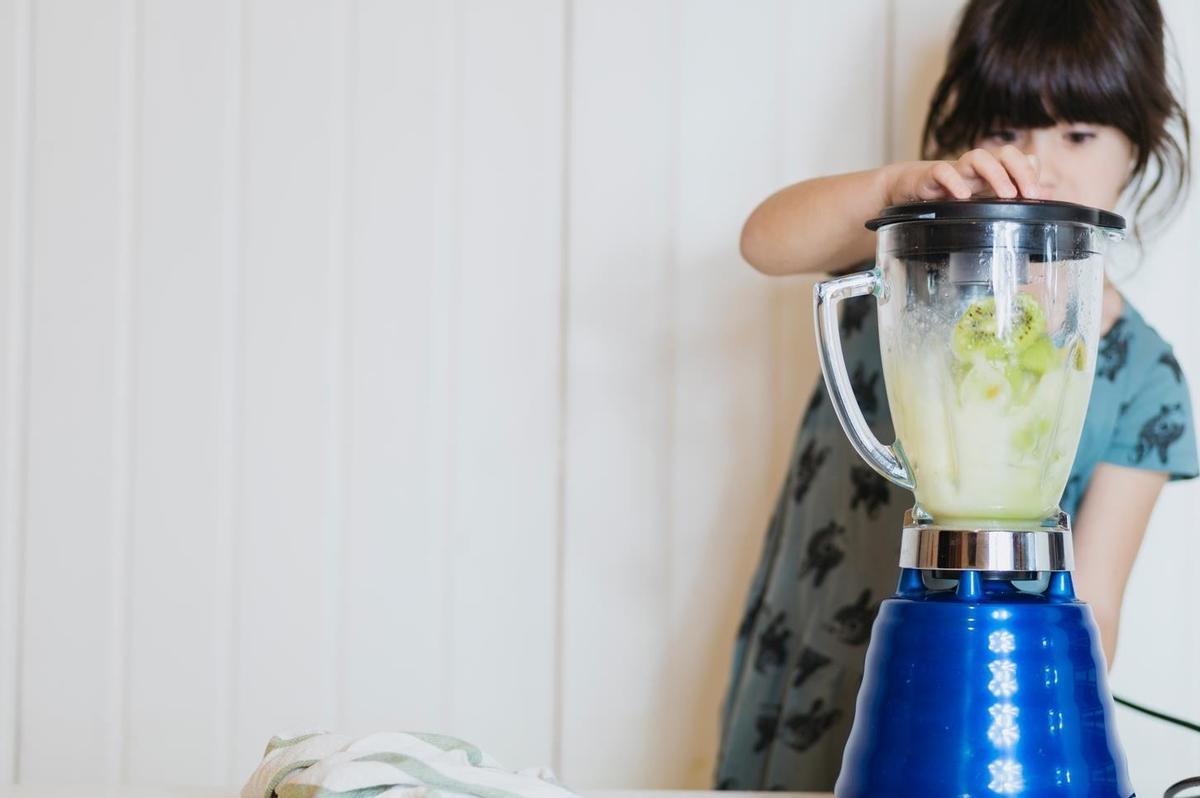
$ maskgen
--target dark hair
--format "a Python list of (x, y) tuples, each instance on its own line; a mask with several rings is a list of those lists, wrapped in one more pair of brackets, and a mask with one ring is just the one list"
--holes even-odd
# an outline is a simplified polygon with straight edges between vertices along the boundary
[(1158, 0), (972, 0), (966, 6), (947, 57), (946, 68), (932, 98), (923, 136), (923, 158), (942, 158), (971, 148), (980, 137), (995, 128), (1034, 128), (1051, 126), (1061, 121), (1107, 125), (1121, 130), (1134, 145), (1135, 158), (1130, 180), (1136, 197), (1134, 230), (1140, 240), (1141, 219), (1151, 196), (1168, 186), (1162, 209), (1176, 208), (1189, 187), (1190, 127), (1186, 113), (1167, 80), (1163, 16)]

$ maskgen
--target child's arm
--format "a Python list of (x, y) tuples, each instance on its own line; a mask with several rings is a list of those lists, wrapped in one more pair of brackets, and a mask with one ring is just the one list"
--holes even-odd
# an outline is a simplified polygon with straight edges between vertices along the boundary
[(993, 153), (983, 149), (971, 150), (956, 161), (901, 162), (866, 171), (807, 180), (777, 192), (758, 206), (748, 219), (742, 231), (741, 250), (743, 257), (760, 272), (773, 275), (839, 270), (871, 258), (874, 251), (874, 235), (864, 228), (864, 224), (885, 207), (902, 202), (952, 197), (962, 199), (985, 193), (1009, 199), (1019, 194), (1033, 199), (1039, 195), (1036, 161), (1011, 144)]
[(1115, 654), (1122, 601), (1127, 581), (1145, 533), (1150, 516), (1161, 490), (1169, 478), (1166, 473), (1101, 463), (1096, 466), (1076, 517), (1074, 540), (1075, 566), (1074, 579), (1079, 597), (1091, 605), (1099, 627), (1103, 649), (1110, 668)]

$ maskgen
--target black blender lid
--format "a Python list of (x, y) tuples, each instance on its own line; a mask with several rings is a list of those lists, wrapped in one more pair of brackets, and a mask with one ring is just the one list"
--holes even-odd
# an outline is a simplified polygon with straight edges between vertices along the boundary
[(1060, 201), (998, 198), (994, 199), (940, 200), (910, 202), (887, 207), (875, 218), (865, 223), (868, 229), (874, 231), (887, 225), (910, 222), (949, 221), (976, 221), (981, 222), (1004, 221), (1043, 223), (1079, 223), (1117, 230), (1124, 230), (1126, 226), (1124, 218), (1115, 213), (1083, 205)]

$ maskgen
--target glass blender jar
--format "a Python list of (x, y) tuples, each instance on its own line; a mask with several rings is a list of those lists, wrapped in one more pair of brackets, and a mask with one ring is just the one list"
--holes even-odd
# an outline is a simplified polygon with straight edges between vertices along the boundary
[[(1123, 221), (1115, 214), (1061, 202), (989, 200), (916, 203), (891, 207), (867, 225), (878, 232), (877, 268), (826, 282), (818, 287), (815, 304), (821, 365), (835, 410), (856, 450), (876, 471), (915, 494), (914, 520), (944, 526), (1024, 529), (1058, 525), (1058, 503), (1069, 476), (1089, 400), (1099, 335), (1105, 248), (1122, 237)], [(890, 447), (875, 439), (855, 401), (838, 338), (837, 305), (842, 299), (872, 293), (878, 301), (880, 346), (888, 399), (898, 440)]]

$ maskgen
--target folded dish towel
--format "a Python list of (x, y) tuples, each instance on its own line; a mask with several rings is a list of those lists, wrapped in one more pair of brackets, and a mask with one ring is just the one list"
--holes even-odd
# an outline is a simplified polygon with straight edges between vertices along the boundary
[(359, 738), (319, 732), (271, 738), (261, 763), (241, 792), (242, 798), (419, 798), (472, 796), (476, 798), (569, 798), (575, 794), (558, 784), (548, 769), (538, 768), (517, 772), (508, 771), (473, 745), (448, 736), (413, 733), (381, 733)]

